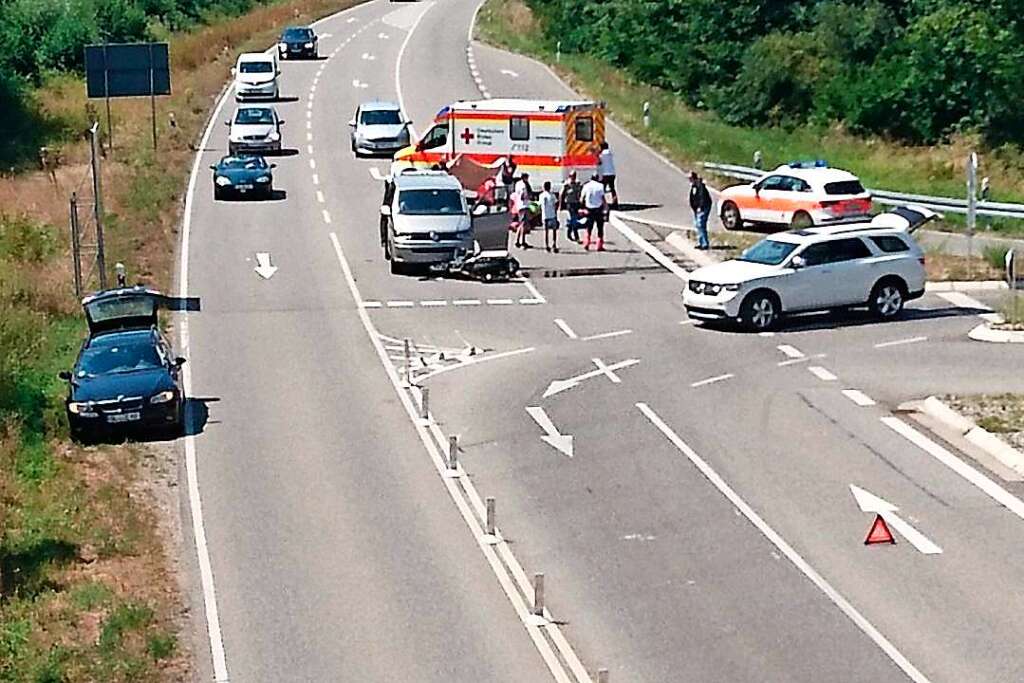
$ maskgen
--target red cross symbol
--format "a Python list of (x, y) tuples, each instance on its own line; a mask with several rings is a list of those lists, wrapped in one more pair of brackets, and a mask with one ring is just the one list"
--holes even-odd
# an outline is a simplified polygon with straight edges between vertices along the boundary
[(460, 137), (464, 142), (467, 146), (475, 137), (475, 136), (468, 127), (467, 127), (461, 135), (460, 133)]

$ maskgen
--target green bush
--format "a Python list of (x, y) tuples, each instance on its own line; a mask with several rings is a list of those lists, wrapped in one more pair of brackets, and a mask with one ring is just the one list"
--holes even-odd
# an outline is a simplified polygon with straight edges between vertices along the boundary
[(854, 131), (887, 136), (915, 143), (932, 143), (957, 133), (978, 131), (992, 145), (1024, 144), (1024, 121), (1019, 114), (1024, 107), (1024, 21), (1019, 2), (1008, 0), (918, 0), (911, 2), (876, 0), (692, 0), (528, 0), (543, 22), (550, 40), (561, 40), (564, 52), (584, 52), (624, 68), (646, 83), (678, 93), (692, 106), (708, 105), (730, 122), (748, 125), (839, 123)]

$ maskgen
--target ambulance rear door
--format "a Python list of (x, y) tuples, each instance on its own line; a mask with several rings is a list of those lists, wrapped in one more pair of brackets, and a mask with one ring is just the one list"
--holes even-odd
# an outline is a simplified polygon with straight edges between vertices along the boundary
[(604, 142), (604, 111), (593, 104), (571, 108), (566, 114), (564, 121), (565, 150), (563, 164), (565, 174), (572, 170), (576, 170), (579, 178), (583, 183), (597, 169), (599, 143)]

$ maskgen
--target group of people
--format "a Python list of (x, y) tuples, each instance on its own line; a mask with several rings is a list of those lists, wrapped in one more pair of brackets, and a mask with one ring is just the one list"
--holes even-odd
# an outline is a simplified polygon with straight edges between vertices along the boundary
[[(604, 225), (608, 211), (618, 209), (618, 197), (615, 185), (616, 175), (613, 153), (606, 142), (602, 142), (599, 149), (597, 170), (586, 183), (580, 183), (576, 171), (571, 171), (557, 196), (552, 190), (551, 181), (545, 181), (538, 198), (546, 251), (558, 252), (557, 237), (560, 225), (559, 212), (567, 212), (567, 239), (581, 244), (588, 251), (592, 243), (597, 251), (604, 251)], [(527, 171), (516, 176), (517, 166), (513, 159), (507, 158), (501, 169), (501, 182), (507, 188), (515, 233), (515, 246), (524, 249), (532, 248), (527, 241), (531, 215), (530, 202), (534, 195)], [(585, 230), (581, 241), (580, 228)]]
[[(580, 182), (575, 171), (571, 171), (558, 194), (553, 193), (551, 181), (545, 181), (538, 198), (546, 251), (558, 252), (557, 237), (560, 225), (559, 212), (567, 212), (566, 228), (568, 240), (582, 244), (587, 251), (593, 243), (597, 251), (604, 251), (604, 225), (609, 210), (617, 210), (619, 205), (615, 183), (616, 175), (614, 157), (606, 141), (602, 142), (599, 149), (597, 170), (585, 184)], [(515, 233), (515, 247), (525, 249), (532, 248), (527, 241), (532, 213), (530, 206), (534, 194), (527, 171), (517, 175), (517, 165), (511, 157), (506, 159), (501, 169), (501, 182), (507, 188), (513, 220), (511, 225)], [(690, 175), (689, 203), (693, 214), (697, 237), (697, 249), (705, 250), (710, 248), (707, 227), (713, 204), (711, 193), (701, 177), (694, 170)], [(580, 228), (585, 230), (581, 241)]]

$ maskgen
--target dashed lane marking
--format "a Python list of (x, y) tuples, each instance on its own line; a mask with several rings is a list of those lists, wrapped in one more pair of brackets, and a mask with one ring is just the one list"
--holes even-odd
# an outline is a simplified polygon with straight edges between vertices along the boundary
[(325, 198), (322, 192), (323, 191), (317, 190), (316, 192), (316, 196), (318, 203), (325, 203)]
[(329, 225), (332, 222), (330, 213), (326, 210), (323, 210), (322, 214), (324, 222)]
[(861, 391), (854, 389), (847, 389), (842, 390), (842, 394), (859, 406), (866, 407), (877, 405), (875, 401)]
[(825, 368), (820, 366), (811, 366), (806, 369), (810, 372), (823, 381), (837, 381), (837, 376)]
[(694, 382), (689, 385), (693, 388), (697, 388), (716, 383), (730, 379), (736, 376), (732, 373), (727, 373), (721, 375)]
[(554, 320), (554, 322), (569, 339), (578, 339), (578, 335), (575, 333), (565, 320), (559, 318)]
[(873, 347), (877, 349), (909, 344), (925, 341), (929, 338), (925, 336), (919, 336), (917, 337), (907, 338), (875, 344)]
[(792, 359), (801, 358), (806, 357), (804, 353), (794, 347), (790, 345), (783, 344), (778, 346), (777, 349), (788, 357)]

